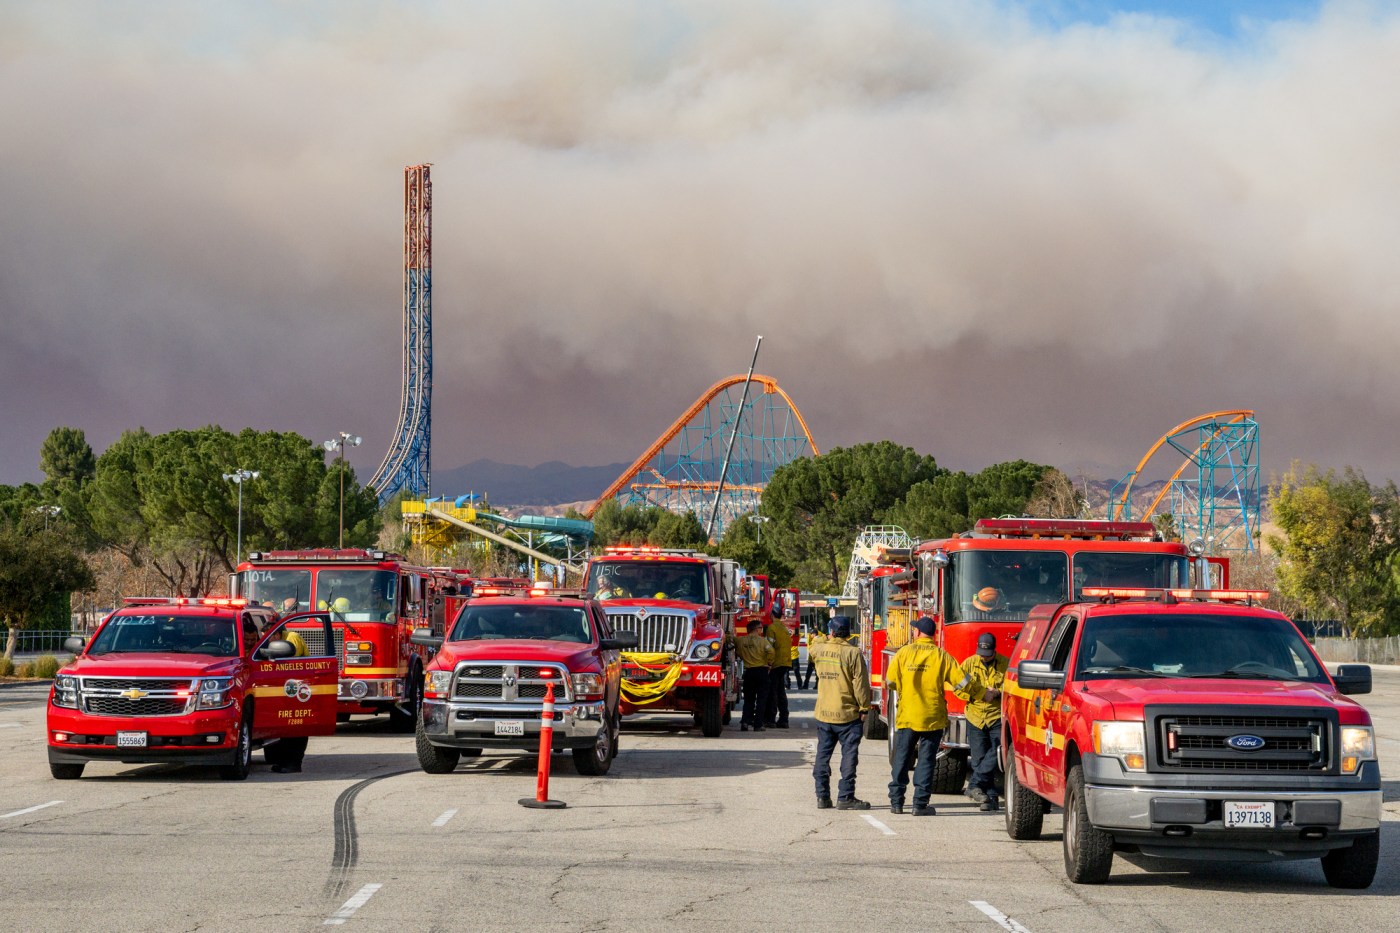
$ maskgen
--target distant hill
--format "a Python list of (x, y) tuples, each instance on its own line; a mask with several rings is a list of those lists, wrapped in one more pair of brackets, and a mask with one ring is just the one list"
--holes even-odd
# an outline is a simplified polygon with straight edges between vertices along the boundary
[(577, 467), (558, 461), (551, 461), (532, 467), (481, 459), (456, 468), (435, 470), (432, 476), (434, 495), (456, 496), (469, 493), (486, 494), (492, 503), (498, 505), (550, 505), (594, 499), (631, 464), (627, 463)]

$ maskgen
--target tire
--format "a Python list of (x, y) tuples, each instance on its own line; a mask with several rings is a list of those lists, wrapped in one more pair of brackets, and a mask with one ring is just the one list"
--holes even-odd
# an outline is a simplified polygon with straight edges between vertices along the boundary
[(1113, 836), (1094, 827), (1088, 818), (1082, 768), (1076, 764), (1069, 772), (1064, 810), (1063, 850), (1066, 873), (1071, 882), (1082, 884), (1098, 884), (1108, 880), (1113, 862)]
[[(896, 738), (897, 728), (896, 730), (898, 700), (896, 691), (889, 691), (889, 717), (886, 725), (885, 736), (887, 743), (887, 754), (889, 763), (892, 769), (895, 762)], [(867, 719), (872, 715), (878, 716), (878, 711), (873, 707), (867, 714)]]
[(721, 735), (723, 726), (722, 711), (722, 698), (719, 690), (708, 690), (703, 696), (698, 714), (698, 724), (704, 737), (716, 737)]
[(875, 741), (887, 740), (889, 731), (888, 724), (881, 719), (878, 707), (872, 705), (871, 709), (867, 712), (862, 731), (863, 738)]
[(221, 779), (231, 781), (241, 781), (246, 779), (250, 773), (252, 757), (251, 722), (251, 712), (245, 715), (241, 722), (235, 762), (219, 768), (219, 775)]
[(423, 681), (421, 671), (414, 667), (408, 681), (408, 689), (402, 709), (397, 705), (389, 707), (389, 722), (391, 731), (401, 734), (414, 733), (420, 716), (423, 692)]
[(968, 772), (968, 760), (962, 753), (950, 752), (936, 758), (933, 785), (934, 794), (958, 795), (962, 793)]
[(55, 763), (51, 762), (50, 767), (52, 778), (59, 780), (75, 780), (80, 778), (85, 768), (85, 763)]
[(448, 774), (454, 771), (461, 757), (460, 750), (435, 746), (429, 740), (420, 721), (415, 730), (415, 742), (418, 761), (423, 771), (432, 774)]
[(1008, 837), (1017, 840), (1030, 840), (1039, 839), (1042, 833), (1044, 813), (1041, 804), (1041, 798), (1021, 785), (1015, 774), (1015, 759), (1008, 748), (1005, 760), (1005, 779), (1004, 812)]
[(610, 723), (604, 722), (598, 732), (596, 742), (590, 747), (573, 749), (572, 754), (576, 770), (579, 774), (587, 776), (601, 776), (606, 774), (610, 768), (614, 755)]
[(1379, 857), (1379, 830), (1356, 839), (1350, 847), (1332, 850), (1321, 858), (1322, 868), (1329, 886), (1344, 889), (1364, 889), (1372, 884), (1377, 870)]
[(266, 762), (270, 765), (299, 765), (304, 758), (308, 743), (308, 738), (304, 736), (292, 738), (284, 738), (264, 747), (263, 752)]

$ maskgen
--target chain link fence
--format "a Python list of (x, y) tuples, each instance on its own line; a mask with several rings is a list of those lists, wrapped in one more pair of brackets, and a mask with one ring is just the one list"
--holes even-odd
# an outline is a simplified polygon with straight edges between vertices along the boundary
[(1352, 639), (1333, 637), (1320, 637), (1315, 639), (1314, 646), (1323, 661), (1334, 663), (1362, 663), (1391, 665), (1400, 663), (1400, 635), (1380, 638)]

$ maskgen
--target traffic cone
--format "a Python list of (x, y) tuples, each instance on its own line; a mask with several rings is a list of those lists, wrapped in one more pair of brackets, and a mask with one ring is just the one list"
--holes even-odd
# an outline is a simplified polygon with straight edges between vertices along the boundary
[(540, 744), (537, 771), (537, 786), (535, 798), (522, 798), (517, 801), (521, 806), (539, 809), (562, 809), (568, 805), (562, 801), (549, 799), (548, 794), (550, 763), (552, 743), (554, 704), (554, 686), (551, 682), (547, 687), (541, 717)]

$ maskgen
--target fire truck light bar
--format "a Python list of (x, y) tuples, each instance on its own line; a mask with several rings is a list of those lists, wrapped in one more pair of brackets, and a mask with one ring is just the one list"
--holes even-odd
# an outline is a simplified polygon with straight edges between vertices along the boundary
[(975, 523), (974, 534), (984, 534), (1005, 537), (1056, 537), (1095, 540), (1156, 540), (1158, 530), (1149, 522), (1015, 518), (981, 519)]
[(1080, 591), (1084, 597), (1093, 598), (1137, 599), (1163, 599), (1168, 596), (1177, 599), (1188, 599), (1222, 601), (1242, 601), (1265, 600), (1269, 598), (1270, 592), (1266, 590), (1185, 589), (1100, 587), (1085, 587)]
[(124, 602), (129, 606), (156, 605), (201, 606), (242, 608), (256, 603), (244, 598), (206, 597), (125, 597)]

